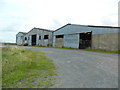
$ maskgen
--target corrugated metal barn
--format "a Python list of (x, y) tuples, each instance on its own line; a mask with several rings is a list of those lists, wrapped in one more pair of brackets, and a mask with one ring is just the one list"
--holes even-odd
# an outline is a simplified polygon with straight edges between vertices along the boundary
[(56, 46), (60, 47), (77, 48), (81, 49), (88, 48), (96, 49), (113, 50), (120, 50), (120, 45), (118, 39), (119, 34), (120, 36), (120, 27), (102, 26), (83, 25), (70, 24), (67, 24), (62, 27), (57, 29), (58, 30), (52, 31), (45, 29), (38, 28), (34, 28), (27, 33), (19, 32), (16, 36), (16, 41), (17, 45), (30, 45), (35, 46), (33, 45), (44, 46)]
[(29, 45), (35, 46), (33, 45), (46, 46), (52, 46), (52, 31), (46, 29), (34, 28), (31, 30), (24, 36), (25, 42), (26, 43)]
[(19, 45), (24, 45), (24, 37), (26, 33), (22, 32), (19, 32), (16, 36), (16, 44)]
[(60, 28), (53, 32), (53, 46), (67, 47), (70, 48), (88, 48), (97, 49), (114, 50), (120, 50), (120, 49), (118, 42), (118, 34), (120, 34), (120, 28), (116, 27), (104, 26), (96, 26), (84, 25), (68, 24)]

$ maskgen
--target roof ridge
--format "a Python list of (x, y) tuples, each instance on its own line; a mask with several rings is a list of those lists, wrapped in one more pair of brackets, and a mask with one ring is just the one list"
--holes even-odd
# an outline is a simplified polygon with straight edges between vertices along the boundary
[(70, 25), (74, 25), (81, 26), (94, 27), (100, 27), (105, 28), (103, 27), (108, 28), (120, 28), (120, 27), (114, 26), (106, 26), (94, 25), (85, 25), (73, 24), (67, 24)]

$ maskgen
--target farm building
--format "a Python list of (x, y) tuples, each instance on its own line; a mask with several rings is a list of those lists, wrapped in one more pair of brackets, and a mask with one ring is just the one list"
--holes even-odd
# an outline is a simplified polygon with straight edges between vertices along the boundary
[(102, 26), (98, 26), (84, 25), (68, 24), (58, 29), (53, 32), (53, 46), (65, 47), (72, 48), (88, 48), (97, 49), (114, 50), (120, 50), (120, 46), (118, 46), (118, 33), (120, 36), (120, 28), (118, 27)]
[(52, 46), (52, 31), (46, 29), (34, 28), (28, 32), (24, 37), (24, 41), (25, 39), (24, 44), (32, 45), (32, 46), (36, 45), (41, 46)]
[(16, 44), (19, 45), (24, 45), (24, 37), (26, 33), (22, 32), (19, 32), (16, 36)]
[(77, 48), (81, 49), (88, 48), (96, 49), (113, 50), (120, 50), (120, 45), (118, 41), (118, 37), (120, 34), (120, 27), (102, 26), (83, 25), (69, 24), (68, 24), (61, 27), (54, 31), (52, 31), (45, 29), (38, 28), (34, 28), (27, 33), (19, 32), (16, 36), (16, 41), (17, 45), (30, 45), (35, 46), (33, 45), (44, 46), (56, 46), (60, 47)]

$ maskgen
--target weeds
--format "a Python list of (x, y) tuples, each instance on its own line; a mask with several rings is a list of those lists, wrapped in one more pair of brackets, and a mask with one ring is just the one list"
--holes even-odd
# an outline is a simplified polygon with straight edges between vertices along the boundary
[[(43, 52), (28, 50), (24, 49), (20, 49), (16, 48), (6, 47), (7, 48), (3, 48), (2, 58), (3, 56), (2, 63), (2, 87), (9, 88), (19, 88), (19, 87), (23, 88), (28, 87), (28, 88), (33, 87), (49, 87), (54, 84), (52, 81), (54, 75), (58, 75), (56, 73), (56, 68), (51, 60), (46, 57), (45, 57)], [(47, 80), (47, 79), (46, 77), (52, 78), (48, 81)], [(41, 80), (38, 81), (39, 77)]]

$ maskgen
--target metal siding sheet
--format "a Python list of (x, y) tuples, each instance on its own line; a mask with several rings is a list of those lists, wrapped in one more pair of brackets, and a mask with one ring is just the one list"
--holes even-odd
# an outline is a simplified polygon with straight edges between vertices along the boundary
[(120, 29), (116, 28), (100, 28), (90, 27), (90, 28), (93, 32), (93, 34), (105, 34), (118, 33), (118, 30)]
[(91, 32), (91, 31), (88, 27), (84, 26), (79, 26), (69, 25), (65, 27), (60, 29), (60, 30), (54, 32), (54, 35), (56, 35), (69, 34), (79, 33), (86, 32)]
[(64, 47), (75, 48), (79, 48), (79, 34), (72, 34), (68, 35), (64, 35)]
[(39, 45), (39, 35), (37, 33), (36, 38), (36, 45)]
[(16, 35), (17, 41), (16, 39), (17, 43), (16, 41), (17, 45), (23, 45), (24, 43), (24, 34), (20, 33)]
[(48, 44), (48, 39), (44, 40), (44, 46), (47, 46)]
[(31, 36), (29, 36), (29, 45), (31, 45)]
[(110, 28), (96, 27), (91, 27), (85, 26), (81, 26), (77, 25), (79, 26), (75, 25), (69, 25), (67, 26), (62, 28), (54, 32), (54, 35), (60, 35), (71, 34), (80, 33), (87, 32), (91, 32), (91, 30), (93, 34), (105, 34), (116, 33), (120, 33), (120, 29), (116, 28)]

